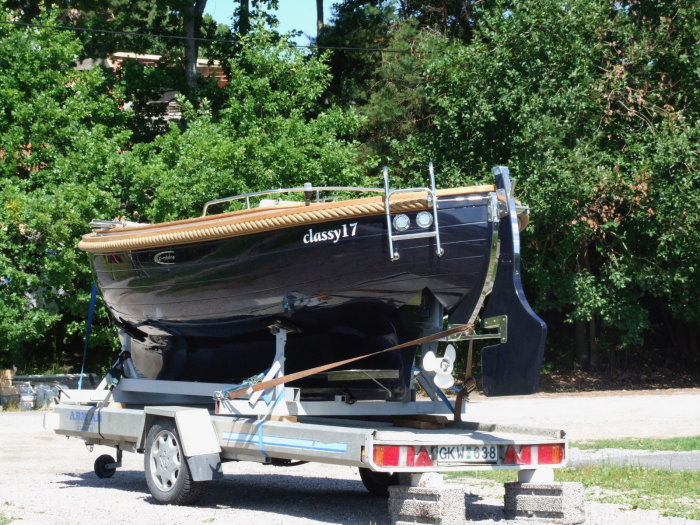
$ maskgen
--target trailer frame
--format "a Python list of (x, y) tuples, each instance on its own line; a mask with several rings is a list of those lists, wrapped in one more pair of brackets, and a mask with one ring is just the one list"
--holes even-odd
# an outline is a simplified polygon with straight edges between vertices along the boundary
[[(385, 495), (392, 484), (411, 484), (416, 475), (433, 472), (480, 470), (518, 470), (519, 481), (552, 481), (554, 468), (564, 466), (568, 445), (565, 433), (561, 430), (454, 420), (454, 415), (442, 401), (300, 401), (296, 390), (288, 388), (278, 397), (260, 398), (251, 406), (250, 400), (223, 400), (219, 394), (221, 385), (122, 378), (113, 389), (104, 381), (102, 390), (68, 390), (61, 392), (59, 402), (52, 412), (45, 414), (44, 426), (58, 434), (81, 439), (89, 446), (100, 445), (115, 447), (116, 459), (108, 455), (98, 457), (93, 469), (99, 477), (111, 477), (120, 466), (123, 452), (143, 453), (146, 478), (152, 494), (159, 503), (191, 504), (207, 483), (223, 476), (222, 463), (232, 461), (250, 461), (264, 464), (292, 466), (303, 461), (359, 467), (363, 482), (370, 492)], [(184, 477), (186, 486), (198, 489), (183, 495), (181, 490), (153, 492), (154, 479), (173, 468), (167, 461), (178, 463), (177, 474), (173, 479), (173, 487)], [(149, 436), (157, 424), (159, 432), (174, 444), (170, 452), (162, 452)]]

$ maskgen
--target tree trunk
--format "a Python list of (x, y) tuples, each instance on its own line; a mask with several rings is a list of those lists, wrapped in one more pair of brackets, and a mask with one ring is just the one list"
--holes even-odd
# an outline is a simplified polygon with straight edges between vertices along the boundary
[[(595, 312), (590, 312), (591, 318), (588, 322), (581, 321), (576, 323), (577, 349), (577, 355), (583, 357), (582, 366), (587, 369), (595, 368), (598, 360), (597, 351)], [(579, 272), (583, 268), (592, 274), (589, 250), (589, 243), (583, 242), (578, 257)]]
[(700, 363), (700, 344), (698, 340), (698, 325), (689, 323), (675, 319), (674, 321), (675, 343), (672, 352), (674, 359), (678, 362), (682, 362), (689, 366)]
[(577, 321), (575, 324), (575, 333), (576, 345), (575, 362), (582, 367), (586, 368), (588, 364), (588, 352), (587, 323), (584, 321)]
[(317, 39), (324, 25), (324, 11), (323, 7), (324, 1), (322, 0), (316, 0), (316, 11)]
[(183, 26), (186, 39), (185, 42), (185, 74), (186, 84), (189, 89), (194, 89), (197, 87), (196, 68), (199, 44), (195, 39), (199, 37), (203, 13), (206, 5), (206, 0), (194, 0), (193, 3), (183, 10)]
[(240, 5), (238, 27), (240, 36), (245, 36), (249, 32), (250, 26), (250, 11), (249, 0), (240, 0)]
[(676, 351), (674, 350), (677, 349), (678, 345), (674, 328), (672, 325), (670, 316), (664, 304), (661, 300), (658, 300), (659, 308), (661, 313), (661, 317), (665, 326), (667, 330), (668, 336), (670, 339), (672, 351)]
[(680, 361), (687, 361), (690, 356), (690, 347), (685, 327), (685, 323), (677, 319), (674, 320), (675, 336), (675, 344), (674, 353), (676, 358)]
[(596, 371), (599, 361), (598, 346), (597, 329), (596, 325), (595, 316), (593, 316), (589, 323), (589, 368)]
[(699, 354), (698, 329), (698, 326), (693, 324), (688, 324), (688, 340), (689, 358), (687, 362), (690, 364), (698, 363), (700, 355)]

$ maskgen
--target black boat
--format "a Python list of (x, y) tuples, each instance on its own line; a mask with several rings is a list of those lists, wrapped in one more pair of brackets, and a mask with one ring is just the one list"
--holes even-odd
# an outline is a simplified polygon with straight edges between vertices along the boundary
[[(519, 278), (519, 229), (527, 220), (526, 208), (516, 205), (506, 167), (495, 168), (496, 184), (436, 190), (431, 166), (431, 187), (391, 190), (385, 173), (385, 188), (351, 188), (366, 192), (382, 192), (381, 196), (337, 201), (320, 195), (352, 189), (310, 186), (253, 193), (209, 202), (200, 218), (149, 225), (110, 221), (93, 221), (93, 232), (84, 236), (78, 247), (90, 253), (96, 279), (108, 309), (130, 341), (131, 356), (140, 374), (152, 379), (237, 383), (270, 367), (275, 353), (275, 339), (270, 333), (271, 325), (288, 329), (285, 369), (288, 373), (387, 348), (441, 328), (444, 315), (451, 324), (473, 323), (477, 317), (503, 319), (503, 339), (482, 352), (482, 381), (487, 395), (531, 393), (537, 387), (546, 327), (527, 304)], [(356, 398), (405, 399), (412, 379), (416, 347), (367, 358), (351, 366), (385, 373), (359, 380), (338, 373), (310, 377), (295, 383), (307, 398), (331, 398), (341, 392)], [(245, 209), (208, 216), (209, 206), (245, 200)], [(268, 200), (265, 196), (301, 191), (305, 201)], [(251, 207), (251, 202), (261, 198), (259, 207)]]

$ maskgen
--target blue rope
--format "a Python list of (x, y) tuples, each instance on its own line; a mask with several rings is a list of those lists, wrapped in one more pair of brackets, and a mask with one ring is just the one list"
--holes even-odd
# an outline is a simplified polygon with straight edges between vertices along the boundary
[(90, 302), (89, 303), (88, 314), (86, 324), (86, 330), (81, 371), (78, 383), (78, 389), (81, 390), (82, 386), (83, 376), (86, 363), (89, 340), (91, 332), (98, 289), (96, 283), (93, 282), (92, 286)]

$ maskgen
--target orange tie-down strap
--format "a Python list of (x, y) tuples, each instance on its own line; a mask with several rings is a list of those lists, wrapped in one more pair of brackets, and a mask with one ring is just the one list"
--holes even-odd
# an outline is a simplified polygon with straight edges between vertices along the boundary
[(378, 351), (312, 368), (264, 381), (251, 386), (244, 386), (227, 392), (226, 395), (229, 399), (234, 399), (242, 396), (246, 394), (250, 395), (255, 392), (268, 389), (283, 384), (300, 379), (366, 358), (412, 346), (440, 339), (463, 332), (471, 330), (473, 327), (472, 323), (467, 325), (461, 325), (439, 332), (403, 343)]

